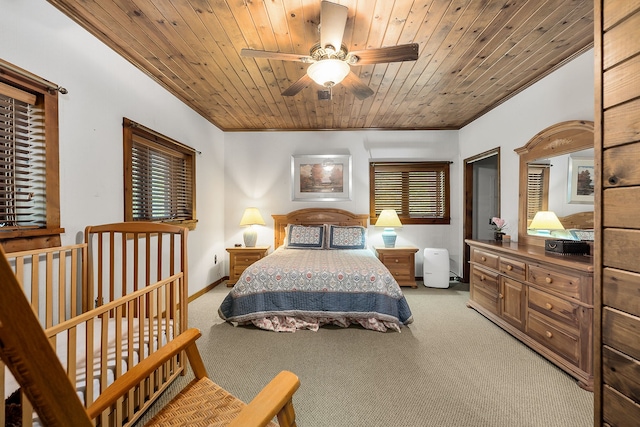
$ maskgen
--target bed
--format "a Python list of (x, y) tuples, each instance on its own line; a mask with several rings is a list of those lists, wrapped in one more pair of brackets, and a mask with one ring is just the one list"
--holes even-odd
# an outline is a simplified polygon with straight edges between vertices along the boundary
[[(187, 256), (186, 247), (187, 229), (170, 225), (138, 222), (89, 226), (85, 230), (83, 243), (67, 246), (7, 254), (7, 258), (48, 338), (83, 403), (88, 406), (118, 377), (169, 342), (187, 328)], [(98, 417), (95, 425), (132, 425), (184, 369), (184, 357), (176, 357), (161, 369), (153, 373), (114, 408)], [(21, 396), (15, 380), (4, 366), (0, 366), (0, 386), (5, 397), (5, 404), (0, 410), (0, 423), (16, 422), (16, 410), (22, 426), (39, 425), (29, 402)]]
[(402, 326), (410, 324), (413, 320), (409, 306), (398, 284), (391, 273), (378, 259), (367, 243), (367, 229), (368, 215), (359, 215), (338, 209), (310, 209), (297, 210), (286, 215), (274, 215), (274, 252), (246, 268), (219, 308), (218, 313), (221, 318), (235, 325), (253, 325), (261, 329), (283, 332), (291, 332), (300, 329), (316, 330), (321, 326), (329, 324), (344, 327), (357, 324), (367, 329), (384, 332), (389, 329), (400, 331)]

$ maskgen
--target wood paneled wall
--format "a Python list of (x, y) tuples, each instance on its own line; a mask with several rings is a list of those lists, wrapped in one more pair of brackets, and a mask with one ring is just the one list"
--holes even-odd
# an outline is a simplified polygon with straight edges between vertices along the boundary
[(596, 194), (596, 291), (597, 303), (595, 331), (595, 426), (640, 426), (640, 262), (640, 90), (640, 0), (595, 0), (595, 31), (596, 89), (595, 122), (597, 187)]

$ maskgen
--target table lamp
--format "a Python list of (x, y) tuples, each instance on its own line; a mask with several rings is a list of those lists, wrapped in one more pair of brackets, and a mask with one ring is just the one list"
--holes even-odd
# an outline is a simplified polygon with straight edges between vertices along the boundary
[(243, 235), (245, 247), (255, 247), (257, 239), (257, 231), (254, 227), (254, 225), (266, 225), (258, 209), (254, 207), (250, 207), (245, 209), (244, 213), (240, 222), (240, 226), (247, 226), (247, 227)]
[(532, 221), (528, 227), (528, 230), (532, 230), (535, 232), (532, 234), (551, 236), (552, 231), (557, 230), (564, 230), (564, 227), (554, 212), (550, 211), (538, 211), (535, 215)]
[(385, 227), (382, 236), (384, 242), (385, 248), (391, 248), (395, 247), (395, 243), (397, 235), (394, 228), (401, 228), (402, 224), (395, 210), (390, 209), (388, 210), (382, 210), (379, 216), (375, 225), (377, 227)]

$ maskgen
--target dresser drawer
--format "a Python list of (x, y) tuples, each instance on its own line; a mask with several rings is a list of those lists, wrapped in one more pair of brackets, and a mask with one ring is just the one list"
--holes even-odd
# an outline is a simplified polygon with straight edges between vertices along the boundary
[(514, 279), (524, 281), (526, 277), (526, 265), (524, 262), (515, 260), (501, 256), (499, 260), (499, 271), (503, 274)]
[(483, 266), (497, 270), (499, 262), (499, 258), (497, 255), (486, 252), (477, 249), (473, 249), (472, 261)]
[(580, 299), (580, 294), (582, 278), (578, 275), (565, 274), (552, 271), (546, 268), (530, 265), (528, 271), (528, 281), (532, 283), (546, 288), (578, 300)]
[(473, 265), (471, 276), (471, 280), (473, 281), (473, 287), (482, 289), (487, 293), (498, 295), (499, 291), (499, 274)]
[(471, 287), (471, 300), (474, 301), (486, 309), (493, 313), (497, 315), (499, 314), (500, 306), (500, 301), (499, 294), (488, 289), (476, 286)]
[(535, 288), (531, 287), (529, 290), (528, 301), (528, 305), (529, 309), (534, 310), (544, 315), (559, 321), (573, 326), (577, 328), (579, 324), (579, 319), (578, 315), (579, 311), (579, 305), (575, 304), (570, 301), (554, 296)]
[(530, 310), (527, 317), (527, 333), (534, 339), (575, 365), (579, 364), (580, 354), (580, 343), (577, 329), (559, 323), (548, 317), (538, 313), (536, 311)]

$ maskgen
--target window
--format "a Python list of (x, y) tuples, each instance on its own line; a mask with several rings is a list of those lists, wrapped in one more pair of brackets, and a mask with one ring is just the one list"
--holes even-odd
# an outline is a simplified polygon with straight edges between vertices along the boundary
[(60, 226), (59, 196), (58, 117), (58, 88), (40, 78), (0, 60), (0, 240), (6, 251), (13, 251), (55, 246), (60, 245), (60, 233), (65, 232)]
[(549, 176), (551, 164), (528, 164), (527, 185), (527, 225), (531, 222), (538, 211), (544, 211), (548, 210)]
[(385, 209), (395, 209), (400, 219), (403, 224), (450, 224), (449, 169), (449, 162), (375, 162), (370, 164), (370, 211), (371, 223), (374, 224), (380, 212)]
[(178, 223), (195, 229), (195, 150), (125, 118), (123, 122), (124, 138), (125, 200), (125, 221), (152, 221)]

